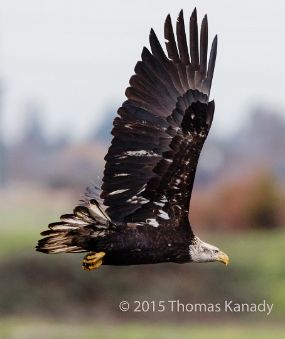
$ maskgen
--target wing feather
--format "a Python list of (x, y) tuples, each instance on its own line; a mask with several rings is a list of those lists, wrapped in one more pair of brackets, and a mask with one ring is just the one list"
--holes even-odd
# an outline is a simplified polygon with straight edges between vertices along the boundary
[(199, 80), (205, 78), (207, 69), (207, 64), (208, 44), (208, 22), (206, 14), (202, 21), (200, 36), (200, 61), (199, 76)]
[(199, 57), (198, 38), (198, 30), (197, 17), (197, 13), (196, 8), (195, 8), (190, 18), (190, 23), (189, 28), (190, 26), (190, 47), (191, 63), (194, 70), (198, 70), (199, 64)]
[(180, 61), (174, 34), (173, 30), (172, 21), (170, 15), (168, 15), (165, 22), (165, 30), (164, 30), (166, 42), (166, 47), (168, 54), (169, 59), (170, 59), (175, 63), (179, 63)]
[(211, 86), (213, 77), (216, 59), (217, 53), (217, 41), (218, 39), (216, 35), (215, 37), (212, 44), (209, 61), (208, 68), (207, 77), (205, 81), (205, 86), (204, 84), (202, 90), (208, 93), (210, 93)]
[(188, 47), (186, 37), (184, 20), (183, 11), (181, 10), (178, 17), (177, 24), (177, 34), (178, 46), (180, 55), (180, 59), (182, 63), (182, 64), (186, 65), (190, 64)]

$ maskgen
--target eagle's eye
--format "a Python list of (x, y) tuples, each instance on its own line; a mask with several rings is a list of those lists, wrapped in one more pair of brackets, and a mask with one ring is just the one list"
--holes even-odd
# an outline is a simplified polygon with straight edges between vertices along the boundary
[(214, 253), (218, 253), (220, 251), (216, 249), (215, 248)]

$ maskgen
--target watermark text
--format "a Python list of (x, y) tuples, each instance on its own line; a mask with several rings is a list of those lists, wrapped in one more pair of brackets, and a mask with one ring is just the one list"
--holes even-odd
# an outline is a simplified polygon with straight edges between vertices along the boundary
[(191, 313), (217, 313), (221, 312), (230, 313), (263, 313), (267, 316), (269, 316), (273, 310), (274, 304), (269, 303), (265, 300), (263, 300), (259, 303), (242, 303), (236, 302), (232, 300), (225, 300), (221, 303), (193, 303), (183, 302), (179, 300), (142, 300), (124, 301), (126, 300), (119, 302), (119, 309), (123, 312), (135, 312), (140, 313), (155, 312), (162, 313), (160, 312)]

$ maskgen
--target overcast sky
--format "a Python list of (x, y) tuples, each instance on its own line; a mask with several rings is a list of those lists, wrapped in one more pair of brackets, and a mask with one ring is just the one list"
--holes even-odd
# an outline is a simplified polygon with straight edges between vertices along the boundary
[(208, 14), (210, 39), (217, 33), (219, 38), (217, 64), (211, 93), (216, 102), (216, 110), (214, 124), (214, 132), (221, 134), (231, 133), (245, 118), (250, 108), (258, 104), (266, 104), (285, 111), (285, 24), (284, 20), (285, 10), (285, 1), (241, 0), (237, 1), (219, 0), (203, 0), (199, 1), (181, 0), (104, 0), (1, 0), (0, 17), (0, 74), (4, 87), (4, 125), (6, 138), (13, 138), (18, 135), (20, 127), (25, 119), (24, 108), (29, 102), (38, 102), (42, 107), (47, 129), (51, 136), (67, 130), (78, 138), (82, 137), (86, 132), (100, 123), (105, 115), (111, 108), (119, 106), (124, 99), (124, 93), (136, 62), (140, 57), (142, 47), (148, 44), (148, 33), (152, 26), (163, 42), (163, 21), (169, 12), (174, 20), (182, 7), (186, 21), (194, 8), (197, 5), (199, 23), (206, 12)]

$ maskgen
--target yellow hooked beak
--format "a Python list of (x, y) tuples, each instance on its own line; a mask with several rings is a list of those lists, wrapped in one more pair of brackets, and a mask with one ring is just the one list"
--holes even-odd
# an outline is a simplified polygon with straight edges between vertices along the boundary
[(221, 252), (220, 251), (217, 257), (217, 261), (219, 261), (225, 264), (226, 265), (230, 264), (229, 263), (229, 258), (225, 253)]

